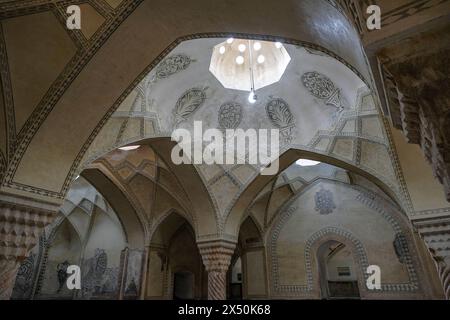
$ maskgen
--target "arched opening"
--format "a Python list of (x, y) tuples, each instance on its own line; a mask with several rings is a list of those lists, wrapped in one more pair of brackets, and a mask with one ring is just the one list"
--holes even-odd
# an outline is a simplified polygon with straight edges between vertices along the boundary
[[(84, 169), (81, 174), (101, 191), (108, 194), (113, 205), (121, 206), (121, 215), (129, 230), (140, 228), (143, 232), (143, 238), (136, 239), (136, 243), (141, 244), (144, 238), (149, 239), (148, 220), (151, 216), (155, 218), (164, 212), (175, 208), (179, 214), (187, 218), (194, 229), (199, 235), (211, 233), (211, 229), (216, 227), (214, 203), (196, 167), (190, 164), (175, 164), (172, 160), (172, 151), (176, 143), (167, 138), (147, 138), (132, 142), (136, 149), (124, 150), (120, 147), (108, 152), (101, 152), (96, 158), (85, 164)], [(151, 196), (146, 196), (143, 189), (147, 189)], [(198, 220), (203, 222), (198, 224)]]
[[(325, 163), (309, 164), (304, 161), (297, 164), (293, 164), (286, 169), (259, 193), (247, 211), (265, 232), (264, 237), (268, 254), (268, 263), (270, 275), (271, 295), (283, 298), (331, 299), (336, 298), (380, 298), (381, 291), (367, 289), (365, 284), (366, 268), (373, 263), (383, 269), (384, 288), (398, 291), (399, 295), (406, 296), (417, 288), (417, 271), (421, 267), (414, 263), (415, 246), (410, 242), (403, 239), (413, 237), (407, 223), (407, 216), (387, 194), (373, 182), (351, 171)], [(317, 248), (325, 242), (322, 248)]]
[(392, 190), (390, 186), (372, 174), (346, 162), (332, 156), (320, 154), (315, 152), (294, 148), (290, 148), (282, 153), (279, 158), (279, 170), (277, 175), (263, 175), (256, 173), (251, 181), (242, 192), (240, 197), (235, 201), (230, 209), (227, 219), (226, 230), (230, 233), (235, 234), (239, 228), (239, 224), (240, 220), (259, 193), (269, 186), (271, 183), (275, 183), (283, 171), (295, 163), (300, 159), (306, 159), (316, 161), (343, 169), (362, 177), (392, 200), (393, 203), (400, 207), (401, 201), (398, 194)]
[(241, 225), (239, 234), (237, 247), (231, 261), (230, 267), (227, 275), (228, 283), (228, 298), (237, 300), (242, 299), (257, 299), (266, 297), (267, 293), (266, 288), (266, 277), (267, 277), (265, 265), (265, 249), (262, 240), (261, 233), (252, 217), (248, 216)]
[(174, 212), (173, 212), (162, 218), (162, 222), (159, 223), (153, 233), (149, 248), (148, 257), (147, 279), (145, 299), (198, 299), (206, 297), (206, 273), (197, 246), (195, 239), (195, 234), (193, 228), (185, 218)]
[(78, 264), (80, 260), (82, 248), (81, 240), (73, 225), (66, 219), (50, 234), (49, 240), (49, 244), (45, 249), (45, 267), (39, 271), (42, 283), (38, 295), (38, 299), (72, 299), (75, 292), (69, 290), (65, 284), (67, 277), (66, 271), (68, 266), (74, 264)]
[(112, 180), (107, 177), (104, 173), (97, 169), (92, 168), (83, 171), (82, 176), (99, 191), (110, 204), (117, 214), (119, 219), (123, 225), (126, 235), (128, 244), (133, 248), (144, 248), (145, 231), (143, 225), (131, 203), (124, 194)]
[[(60, 210), (59, 215), (55, 222), (46, 228), (45, 232), (41, 235), (39, 243), (33, 250), (29, 258), (22, 264), (21, 273), (17, 276), (13, 299), (115, 299), (119, 298), (120, 277), (122, 264), (123, 249), (127, 247), (126, 235), (119, 219), (109, 204), (92, 185), (80, 177), (74, 184)], [(78, 266), (80, 270), (80, 290), (73, 290), (69, 289), (66, 282), (68, 278), (67, 269), (71, 265)]]
[(242, 276), (242, 261), (241, 257), (239, 257), (232, 262), (230, 266), (229, 285), (229, 293), (228, 298), (232, 300), (241, 300), (242, 298), (242, 285), (243, 281)]
[(331, 240), (322, 244), (317, 251), (317, 257), (319, 268), (319, 276), (321, 295), (322, 299), (355, 298), (359, 298), (360, 296), (358, 285), (358, 276), (356, 270), (356, 265), (354, 260), (352, 251), (344, 244), (338, 241)]

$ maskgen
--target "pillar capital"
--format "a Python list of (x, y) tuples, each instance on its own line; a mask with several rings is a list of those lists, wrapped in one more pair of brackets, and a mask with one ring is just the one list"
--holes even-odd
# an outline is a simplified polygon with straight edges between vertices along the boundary
[(236, 244), (230, 242), (224, 241), (207, 241), (209, 242), (199, 243), (198, 245), (201, 256), (206, 269), (209, 273), (211, 271), (220, 272), (225, 272), (227, 271), (231, 261), (231, 258), (234, 252)]

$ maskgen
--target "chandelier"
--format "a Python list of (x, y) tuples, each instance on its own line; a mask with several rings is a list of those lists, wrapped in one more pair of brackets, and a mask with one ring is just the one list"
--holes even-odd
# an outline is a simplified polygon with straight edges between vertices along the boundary
[(215, 46), (213, 51), (209, 70), (221, 83), (225, 88), (229, 89), (249, 91), (248, 102), (255, 103), (257, 99), (256, 90), (274, 83), (280, 80), (291, 58), (284, 47), (282, 43), (244, 39), (236, 39), (230, 38), (225, 41)]

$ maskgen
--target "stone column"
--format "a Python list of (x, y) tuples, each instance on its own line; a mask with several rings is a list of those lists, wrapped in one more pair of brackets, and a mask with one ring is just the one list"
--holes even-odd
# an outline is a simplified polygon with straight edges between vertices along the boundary
[(226, 276), (236, 244), (226, 241), (211, 241), (199, 243), (198, 245), (206, 271), (208, 272), (208, 300), (226, 300), (226, 290), (227, 286), (226, 281)]
[(23, 198), (0, 194), (0, 300), (6, 300), (10, 298), (14, 285), (17, 272), (21, 262), (26, 258), (29, 252), (37, 243), (41, 232), (44, 227), (53, 221), (56, 216), (58, 205), (40, 202)]

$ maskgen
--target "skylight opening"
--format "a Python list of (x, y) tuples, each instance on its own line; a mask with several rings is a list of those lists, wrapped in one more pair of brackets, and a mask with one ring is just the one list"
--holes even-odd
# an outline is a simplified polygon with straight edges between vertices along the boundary
[(300, 159), (296, 161), (296, 163), (297, 165), (306, 167), (309, 166), (314, 166), (319, 164), (322, 162), (306, 159)]
[(120, 147), (119, 149), (124, 151), (128, 151), (137, 149), (141, 146), (137, 145), (130, 145), (132, 146), (128, 146)]

